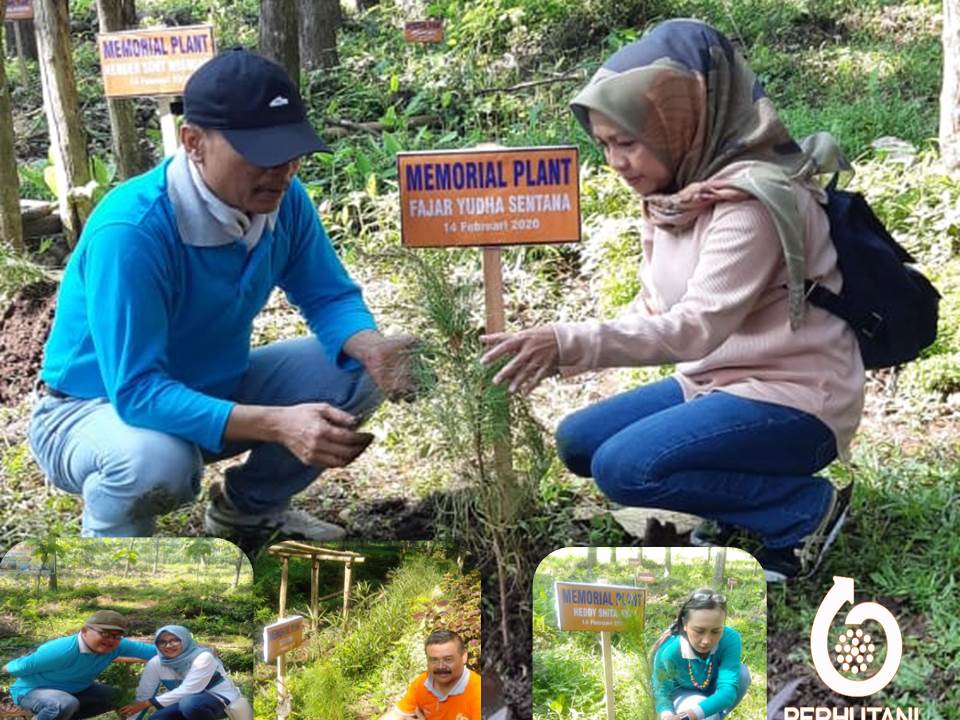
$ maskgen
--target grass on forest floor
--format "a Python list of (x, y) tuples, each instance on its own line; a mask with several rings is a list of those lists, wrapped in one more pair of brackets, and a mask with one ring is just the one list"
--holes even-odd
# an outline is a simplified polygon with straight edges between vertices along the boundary
[[(78, 632), (87, 618), (99, 609), (116, 609), (128, 619), (130, 638), (150, 643), (156, 629), (165, 624), (179, 624), (187, 626), (201, 645), (213, 646), (235, 683), (249, 696), (253, 685), (253, 635), (257, 629), (254, 621), (260, 609), (252, 591), (250, 567), (246, 562), (239, 587), (233, 589), (234, 569), (228, 565), (200, 568), (197, 563), (177, 562), (160, 563), (157, 574), (153, 574), (151, 562), (144, 560), (130, 569), (125, 578), (122, 573), (123, 561), (106, 562), (107, 569), (83, 563), (61, 560), (58, 590), (50, 591), (44, 575), (37, 591), (36, 572), (0, 572), (0, 664), (32, 651), (43, 642)], [(132, 701), (142, 666), (114, 664), (98, 678), (121, 691), (120, 705)], [(85, 539), (71, 541), (89, 549), (100, 541)], [(4, 675), (1, 691), (7, 692), (12, 679)], [(140, 551), (147, 556), (150, 552), (144, 547)], [(123, 540), (125, 548), (131, 541)]]
[(855, 579), (856, 602), (876, 601), (894, 613), (903, 633), (904, 653), (899, 672), (889, 686), (871, 699), (871, 704), (919, 707), (924, 718), (960, 719), (960, 641), (958, 637), (960, 562), (960, 447), (955, 424), (938, 442), (914, 444), (909, 450), (891, 442), (881, 427), (860, 439), (852, 472), (842, 473), (855, 484), (850, 520), (820, 571), (811, 579), (769, 589), (770, 633), (795, 634), (798, 640), (790, 655), (795, 676), (813, 676), (808, 641), (813, 616), (836, 575)]
[[(649, 585), (642, 631), (613, 634), (614, 693), (616, 717), (640, 720), (657, 717), (649, 694), (650, 650), (662, 632), (675, 620), (678, 607), (691, 590), (712, 585), (714, 566), (708, 549), (695, 548), (672, 551), (672, 569), (667, 575), (662, 548), (644, 548), (640, 567), (628, 563), (639, 556), (641, 549), (619, 548), (615, 563), (602, 547), (598, 552), (598, 564), (589, 567), (581, 550), (572, 556), (561, 550), (541, 561), (533, 583), (533, 715), (535, 720), (587, 718), (599, 720), (605, 716), (603, 672), (598, 633), (558, 631), (553, 583), (559, 580), (637, 586), (635, 575), (641, 569), (652, 572), (657, 579)], [(727, 597), (729, 613), (726, 624), (740, 632), (743, 644), (743, 661), (750, 670), (752, 681), (745, 698), (730, 717), (754, 720), (765, 719), (767, 679), (766, 584), (759, 566), (751, 556), (732, 549), (727, 555), (722, 591)]]

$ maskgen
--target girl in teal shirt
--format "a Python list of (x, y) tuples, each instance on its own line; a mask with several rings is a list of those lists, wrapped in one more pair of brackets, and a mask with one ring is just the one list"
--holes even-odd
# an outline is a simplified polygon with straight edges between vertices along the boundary
[(657, 711), (661, 720), (720, 720), (738, 704), (745, 694), (750, 682), (749, 672), (741, 660), (742, 645), (739, 632), (725, 625), (727, 610), (725, 597), (707, 587), (692, 592), (680, 607), (677, 618), (655, 645), (652, 684)]

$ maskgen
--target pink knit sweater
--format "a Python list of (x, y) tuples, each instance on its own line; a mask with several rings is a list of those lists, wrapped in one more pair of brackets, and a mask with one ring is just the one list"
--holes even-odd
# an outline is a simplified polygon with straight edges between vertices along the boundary
[[(785, 265), (777, 232), (769, 213), (758, 200), (719, 204), (702, 214), (691, 227), (678, 233), (647, 224), (642, 231), (644, 260), (641, 276), (644, 290), (620, 317), (615, 320), (557, 323), (554, 327), (559, 346), (561, 373), (568, 376), (599, 368), (678, 363), (676, 375), (687, 399), (715, 390), (800, 409), (819, 418), (835, 433), (841, 458), (846, 458), (862, 412), (865, 376), (856, 338), (844, 321), (808, 303), (801, 328), (789, 329)], [(805, 226), (806, 275), (837, 291), (842, 283), (826, 216), (816, 202), (815, 191), (797, 185), (796, 197)]]

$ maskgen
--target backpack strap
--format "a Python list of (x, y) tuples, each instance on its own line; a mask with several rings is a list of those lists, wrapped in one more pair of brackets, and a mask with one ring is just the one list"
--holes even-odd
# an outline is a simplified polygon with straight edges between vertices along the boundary
[(829, 290), (813, 280), (807, 279), (805, 283), (805, 298), (815, 305), (839, 317), (848, 323), (854, 330), (857, 335), (862, 335), (871, 339), (884, 321), (883, 317), (874, 312), (861, 316), (856, 315), (850, 311), (848, 305), (835, 293)]

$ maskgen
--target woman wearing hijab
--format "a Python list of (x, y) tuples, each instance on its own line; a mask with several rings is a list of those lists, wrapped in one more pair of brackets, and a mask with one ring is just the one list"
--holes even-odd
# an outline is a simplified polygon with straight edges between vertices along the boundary
[(834, 170), (843, 159), (829, 135), (816, 135), (800, 147), (789, 135), (749, 66), (723, 35), (701, 21), (669, 20), (612, 55), (571, 103), (575, 116), (600, 145), (607, 161), (642, 198), (642, 293), (623, 316), (610, 321), (560, 322), (515, 333), (490, 335), (484, 362), (512, 356), (494, 378), (516, 392), (529, 392), (545, 377), (559, 372), (563, 377), (598, 368), (676, 364), (674, 376), (615, 396), (566, 417), (557, 430), (558, 453), (570, 471), (595, 480), (606, 495), (618, 503), (691, 513), (715, 521), (728, 538), (732, 526), (750, 531), (764, 543), (759, 558), (772, 582), (813, 572), (845, 519), (851, 488), (838, 492), (827, 480), (813, 475), (839, 455), (845, 458), (863, 406), (864, 370), (855, 335), (842, 319), (804, 302), (804, 279), (809, 278), (836, 292), (842, 283), (815, 173)]
[(652, 688), (657, 711), (661, 720), (720, 720), (742, 700), (750, 684), (750, 674), (742, 659), (742, 644), (740, 635), (734, 628), (726, 626), (727, 604), (724, 596), (706, 587), (692, 592), (681, 606), (676, 619), (653, 647)]
[(187, 628), (177, 625), (167, 625), (157, 630), (154, 638), (159, 654), (148, 662), (141, 677), (136, 694), (137, 701), (121, 708), (120, 713), (125, 716), (144, 711), (152, 707), (158, 709), (150, 720), (211, 720), (227, 717), (227, 707), (240, 698), (240, 691), (227, 675), (223, 665), (210, 648), (199, 646)]

